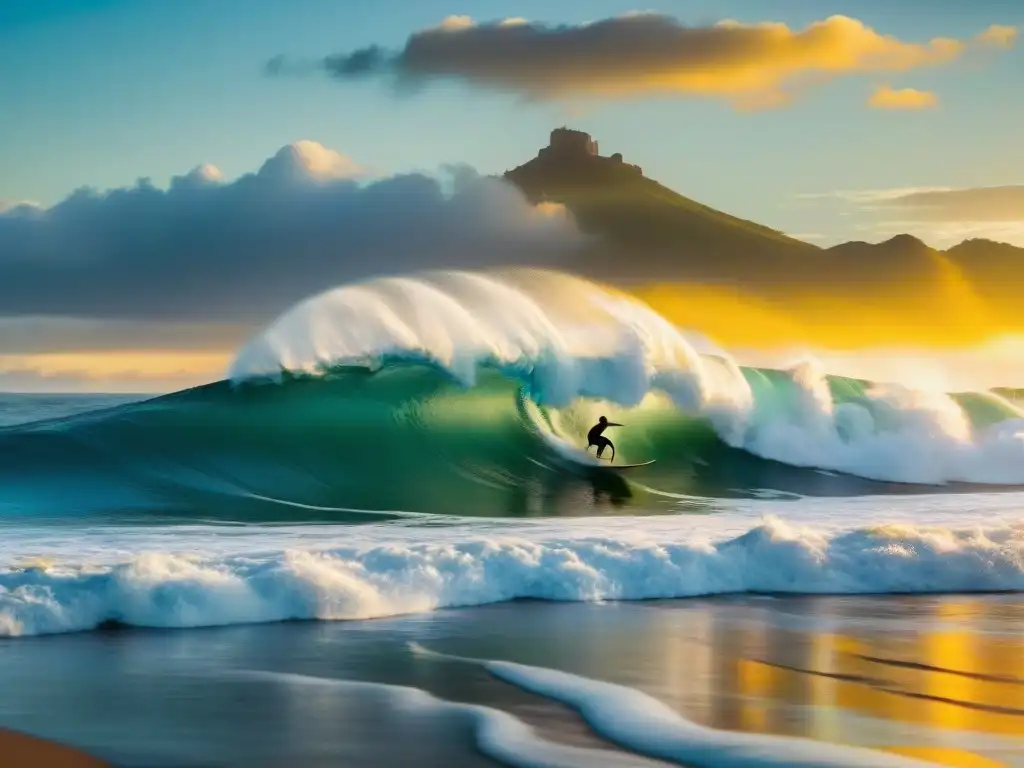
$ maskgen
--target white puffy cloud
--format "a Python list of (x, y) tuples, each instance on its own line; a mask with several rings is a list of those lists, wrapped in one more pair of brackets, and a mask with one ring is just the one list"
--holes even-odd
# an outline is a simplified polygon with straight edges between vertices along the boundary
[[(313, 141), (301, 140), (281, 148), (273, 157), (266, 161), (259, 171), (259, 175), (268, 179), (301, 183), (311, 180), (329, 181), (348, 179), (357, 179), (366, 175), (366, 170), (348, 157)], [(211, 166), (201, 166), (201, 168), (212, 168), (215, 173), (220, 172)]]

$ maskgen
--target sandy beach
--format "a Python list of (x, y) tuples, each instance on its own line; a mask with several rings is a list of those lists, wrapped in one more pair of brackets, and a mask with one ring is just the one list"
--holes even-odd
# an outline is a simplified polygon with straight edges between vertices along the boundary
[[(288, 623), (177, 631), (128, 629), (8, 641), (0, 658), (0, 724), (77, 747), (117, 765), (233, 766), (346, 765), (494, 766), (477, 749), (472, 722), (454, 712), (403, 705), (388, 692), (419, 689), (440, 702), (480, 705), (509, 713), (549, 743), (620, 752), (565, 704), (520, 690), (475, 665), (424, 657), (409, 650), (414, 645), (465, 658), (508, 660), (626, 686), (665, 703), (685, 719), (723, 733), (739, 731), (863, 747), (956, 768), (1024, 768), (1023, 710), (1024, 652), (1019, 633), (1022, 606), (1017, 596), (895, 596), (796, 598), (747, 597), (596, 604), (522, 602), (369, 621)], [(99, 767), (100, 760), (8, 732), (0, 743), (7, 766)], [(346, 685), (361, 682), (378, 686), (372, 695)]]
[(108, 768), (107, 764), (86, 754), (68, 747), (50, 742), (18, 732), (0, 729), (0, 752), (3, 756), (2, 761), (4, 768), (65, 768)]

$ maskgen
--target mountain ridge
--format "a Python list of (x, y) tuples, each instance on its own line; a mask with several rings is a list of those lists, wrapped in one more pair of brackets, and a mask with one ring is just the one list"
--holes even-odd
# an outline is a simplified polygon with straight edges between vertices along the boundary
[(584, 232), (598, 235), (601, 242), (582, 256), (582, 265), (595, 276), (623, 280), (679, 278), (718, 282), (736, 280), (762, 287), (848, 280), (857, 285), (900, 283), (907, 280), (948, 280), (951, 270), (1001, 293), (997, 285), (1010, 273), (1018, 287), (1024, 280), (1024, 248), (980, 238), (969, 239), (947, 249), (936, 249), (910, 234), (900, 234), (880, 242), (850, 241), (823, 248), (692, 200), (646, 176), (639, 167), (625, 162), (621, 154), (602, 156), (590, 134), (566, 128), (552, 130), (549, 143), (534, 158), (504, 174), (532, 203), (551, 202), (565, 204)]

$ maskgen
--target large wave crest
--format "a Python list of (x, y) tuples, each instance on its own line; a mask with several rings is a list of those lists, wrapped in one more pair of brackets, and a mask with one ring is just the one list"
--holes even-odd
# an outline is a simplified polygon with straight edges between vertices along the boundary
[(952, 482), (1024, 485), (1024, 414), (1013, 404), (989, 392), (966, 398), (902, 386), (832, 379), (812, 360), (802, 361), (781, 372), (744, 369), (722, 351), (699, 340), (699, 336), (676, 327), (644, 303), (622, 292), (568, 275), (538, 270), (520, 270), (489, 274), (454, 272), (384, 279), (334, 289), (299, 304), (246, 344), (231, 366), (230, 377), (236, 382), (282, 377), (283, 373), (324, 375), (344, 365), (378, 369), (396, 361), (416, 361), (438, 367), (466, 389), (475, 386), (481, 368), (494, 368), (520, 384), (532, 402), (551, 409), (576, 408), (581, 400), (627, 408), (647, 407), (666, 398), (680, 412), (706, 420), (726, 445), (788, 465), (841, 472), (880, 481), (933, 484)]

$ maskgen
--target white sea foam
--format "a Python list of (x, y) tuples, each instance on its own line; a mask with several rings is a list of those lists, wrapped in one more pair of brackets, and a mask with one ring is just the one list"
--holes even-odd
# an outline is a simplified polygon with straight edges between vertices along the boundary
[[(601, 520), (419, 524), (413, 521), (358, 526), (310, 526), (282, 529), (220, 527), (20, 530), (6, 532), (0, 547), (0, 635), (29, 635), (87, 630), (109, 621), (151, 627), (187, 627), (304, 619), (360, 619), (529, 598), (569, 601), (632, 600), (752, 592), (820, 593), (963, 592), (1024, 590), (1024, 524), (1019, 496), (1006, 494), (970, 515), (963, 500), (933, 499), (940, 511), (910, 524), (884, 523), (902, 517), (886, 513), (879, 499), (841, 502), (750, 502), (747, 510), (719, 515)], [(789, 522), (760, 514), (789, 508)], [(825, 503), (837, 510), (831, 517), (820, 513)], [(847, 523), (861, 514), (865, 518), (858, 528)]]
[(475, 659), (437, 653), (413, 644), (414, 651), (435, 658), (479, 664), (497, 677), (530, 692), (559, 701), (578, 710), (584, 718), (598, 733), (633, 751), (694, 768), (920, 768), (932, 764), (874, 750), (791, 737), (725, 731), (702, 726), (685, 719), (674, 710), (647, 694), (632, 688), (591, 679), (561, 671), (502, 661)]
[(631, 754), (570, 746), (547, 741), (539, 737), (526, 723), (503, 711), (489, 707), (443, 701), (420, 689), (377, 683), (345, 680), (286, 673), (251, 671), (239, 673), (239, 677), (270, 681), (283, 685), (336, 689), (340, 692), (381, 697), (407, 714), (431, 714), (466, 716), (473, 721), (476, 744), (480, 752), (504, 765), (521, 768), (664, 768), (665, 763)]
[(378, 280), (334, 289), (297, 305), (247, 344), (232, 363), (229, 376), (236, 381), (279, 376), (282, 371), (313, 372), (341, 364), (375, 366), (391, 359), (423, 360), (439, 366), (467, 386), (473, 386), (480, 364), (494, 365), (523, 382), (533, 400), (561, 407), (580, 398), (592, 398), (624, 406), (637, 406), (652, 392), (666, 394), (681, 411), (708, 419), (725, 442), (763, 457), (794, 465), (846, 472), (877, 480), (932, 484), (959, 482), (1024, 485), (1024, 414), (1006, 401), (999, 404), (1007, 418), (987, 428), (974, 428), (958, 402), (946, 394), (892, 385), (874, 386), (857, 402), (834, 403), (822, 367), (811, 359), (787, 370), (787, 387), (754, 390), (737, 364), (726, 356), (699, 353), (706, 344), (677, 328), (645, 304), (618, 291), (563, 274), (525, 270), (509, 274), (448, 273)]

